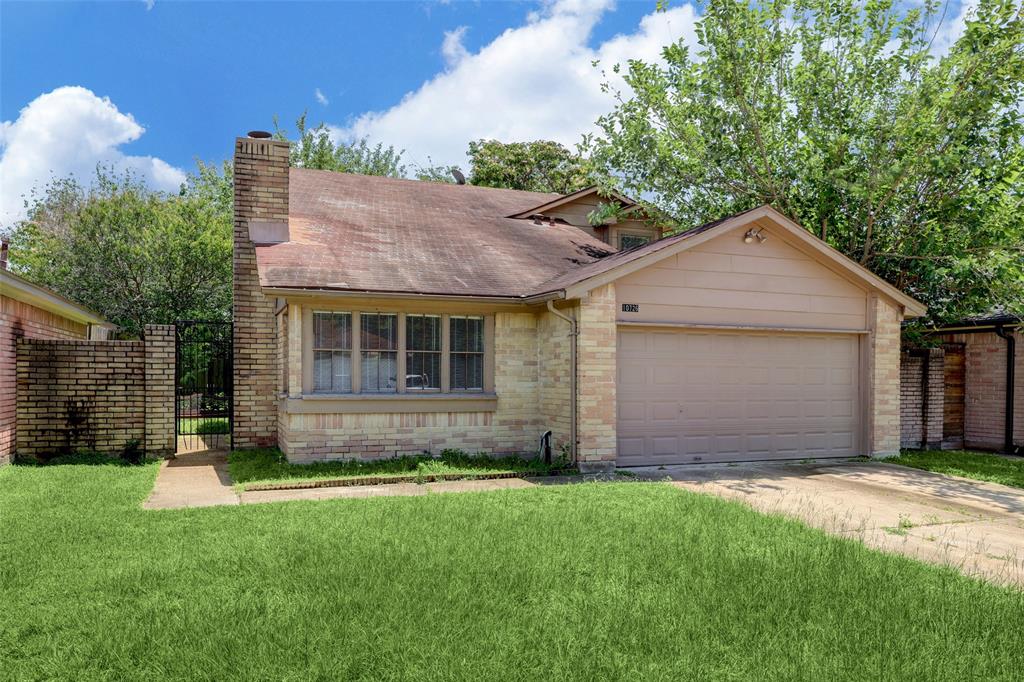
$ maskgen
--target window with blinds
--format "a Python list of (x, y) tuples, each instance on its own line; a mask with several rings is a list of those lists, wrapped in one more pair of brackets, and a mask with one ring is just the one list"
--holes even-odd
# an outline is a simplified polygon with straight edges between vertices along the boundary
[(405, 315), (406, 349), (405, 388), (408, 392), (420, 391), (439, 391), (441, 387), (442, 345), (442, 317), (438, 315)]
[(398, 314), (370, 314), (362, 313), (360, 317), (360, 365), (361, 391), (369, 393), (383, 393), (396, 392), (398, 387)]
[(451, 316), (450, 321), (450, 379), (452, 391), (483, 391), (484, 345), (484, 318), (475, 316)]
[(313, 373), (314, 391), (343, 393), (352, 391), (352, 314), (345, 312), (316, 312), (313, 317)]

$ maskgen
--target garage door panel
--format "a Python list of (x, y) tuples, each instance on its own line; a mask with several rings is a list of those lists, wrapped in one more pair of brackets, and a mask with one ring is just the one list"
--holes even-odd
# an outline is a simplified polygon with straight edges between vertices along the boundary
[(678, 422), (680, 410), (676, 401), (653, 401), (649, 403), (650, 421), (663, 423), (668, 422), (674, 425)]
[(681, 377), (682, 373), (679, 368), (668, 365), (661, 365), (657, 371), (651, 370), (652, 375), (650, 383), (656, 386), (661, 385), (666, 385), (674, 387), (683, 384)]
[(635, 422), (641, 424), (645, 422), (646, 403), (643, 401), (634, 401), (618, 400), (618, 417), (620, 422)]
[(619, 457), (628, 458), (639, 457), (643, 457), (645, 452), (644, 439), (635, 437), (631, 438), (625, 438), (619, 437), (617, 445)]
[(619, 464), (663, 464), (684, 462), (840, 456), (857, 455), (859, 350), (856, 336), (628, 330), (619, 332)]

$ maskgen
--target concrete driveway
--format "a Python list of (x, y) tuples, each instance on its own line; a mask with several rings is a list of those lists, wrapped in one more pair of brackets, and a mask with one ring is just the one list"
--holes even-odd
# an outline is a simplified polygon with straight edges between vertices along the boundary
[(662, 468), (644, 467), (628, 469), (640, 479), (669, 480), (679, 487), (744, 502), (760, 511), (790, 516), (832, 533), (857, 538), (873, 547), (955, 567), (965, 573), (999, 583), (1024, 585), (1024, 490), (941, 475), (884, 463), (831, 461), (814, 463), (757, 463), (738, 465), (687, 465)]

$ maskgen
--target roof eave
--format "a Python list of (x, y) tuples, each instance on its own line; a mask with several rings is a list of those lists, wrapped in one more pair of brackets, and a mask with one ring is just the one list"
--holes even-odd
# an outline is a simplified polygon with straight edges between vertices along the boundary
[[(599, 189), (595, 184), (591, 186), (575, 192), (563, 195), (548, 202), (539, 205), (527, 210), (506, 217), (518, 219), (523, 219), (528, 218), (535, 214), (541, 213), (564, 205), (583, 197), (591, 194), (598, 193)], [(609, 192), (609, 196), (614, 198), (628, 207), (633, 207), (638, 205), (636, 201), (613, 190)]]
[(299, 296), (308, 296), (346, 299), (351, 298), (379, 298), (451, 301), (455, 300), (482, 303), (521, 305), (534, 305), (553, 299), (564, 298), (563, 292), (556, 292), (526, 296), (487, 296), (467, 294), (421, 292), (403, 292), (362, 289), (339, 289), (320, 287), (310, 287), (262, 286), (263, 294), (284, 298), (293, 298)]
[(855, 278), (890, 298), (903, 308), (904, 317), (919, 317), (927, 314), (926, 306), (898, 289), (814, 236), (769, 205), (764, 205), (725, 220), (704, 231), (622, 263), (610, 269), (564, 287), (565, 298), (576, 298), (597, 287), (644, 268), (663, 259), (699, 245), (728, 231), (763, 218), (770, 219)]
[(117, 326), (110, 323), (96, 313), (49, 290), (34, 284), (8, 270), (0, 270), (0, 284), (4, 285), (3, 294), (31, 305), (82, 324), (101, 326), (108, 329), (117, 329)]

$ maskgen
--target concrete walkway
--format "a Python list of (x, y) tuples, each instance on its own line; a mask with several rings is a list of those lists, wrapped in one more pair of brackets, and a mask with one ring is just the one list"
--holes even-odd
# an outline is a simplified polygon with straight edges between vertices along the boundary
[(806, 464), (763, 463), (734, 466), (712, 465), (630, 469), (641, 480), (669, 480), (678, 487), (744, 502), (760, 511), (791, 516), (831, 533), (857, 538), (870, 546), (927, 561), (952, 566), (965, 573), (997, 582), (1024, 586), (1024, 490), (879, 463), (818, 463)]
[(180, 454), (173, 459), (164, 460), (161, 464), (152, 493), (142, 506), (147, 509), (170, 509), (239, 504), (239, 499), (233, 490), (227, 467), (227, 454), (221, 450)]

